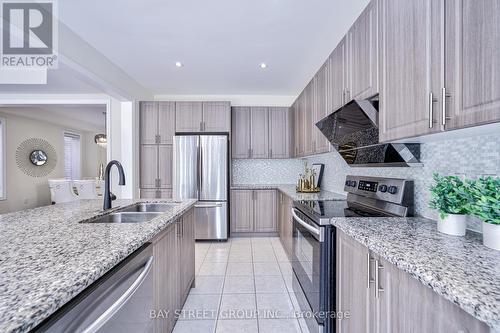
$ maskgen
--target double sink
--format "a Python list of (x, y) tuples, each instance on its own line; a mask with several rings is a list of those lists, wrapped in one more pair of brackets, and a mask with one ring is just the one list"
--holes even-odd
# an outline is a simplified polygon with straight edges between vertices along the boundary
[(111, 213), (84, 221), (81, 223), (140, 223), (147, 222), (172, 209), (177, 204), (173, 203), (139, 203), (125, 207), (116, 211), (116, 212)]

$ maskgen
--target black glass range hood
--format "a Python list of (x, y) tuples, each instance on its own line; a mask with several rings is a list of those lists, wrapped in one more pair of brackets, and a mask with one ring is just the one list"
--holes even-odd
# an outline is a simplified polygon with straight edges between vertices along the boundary
[(379, 144), (378, 113), (378, 101), (358, 100), (353, 100), (315, 124), (349, 165), (355, 166), (394, 167), (403, 167), (420, 166), (420, 144), (387, 143), (383, 144)]

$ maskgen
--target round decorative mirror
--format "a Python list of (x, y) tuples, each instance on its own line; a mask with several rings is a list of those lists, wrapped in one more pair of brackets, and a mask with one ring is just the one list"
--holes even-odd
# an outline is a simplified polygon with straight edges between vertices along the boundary
[(35, 150), (31, 152), (30, 156), (30, 160), (33, 165), (38, 166), (43, 166), (47, 161), (47, 157), (46, 153), (42, 150)]

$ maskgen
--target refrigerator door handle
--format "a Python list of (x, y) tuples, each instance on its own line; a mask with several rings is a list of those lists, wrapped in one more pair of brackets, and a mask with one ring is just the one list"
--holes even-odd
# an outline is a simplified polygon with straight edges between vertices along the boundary
[(200, 196), (203, 190), (203, 145), (200, 145), (199, 150), (200, 152), (199, 165), (200, 183), (199, 190)]

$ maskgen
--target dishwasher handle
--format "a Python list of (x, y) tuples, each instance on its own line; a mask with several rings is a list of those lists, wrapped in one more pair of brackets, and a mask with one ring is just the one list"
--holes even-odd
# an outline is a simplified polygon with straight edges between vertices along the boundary
[(93, 333), (98, 331), (117, 311), (121, 309), (130, 298), (141, 285), (144, 281), (148, 275), (152, 267), (154, 257), (150, 256), (144, 266), (141, 273), (137, 278), (124, 293), (124, 294), (117, 299), (108, 309), (91, 324), (81, 332), (84, 333)]

